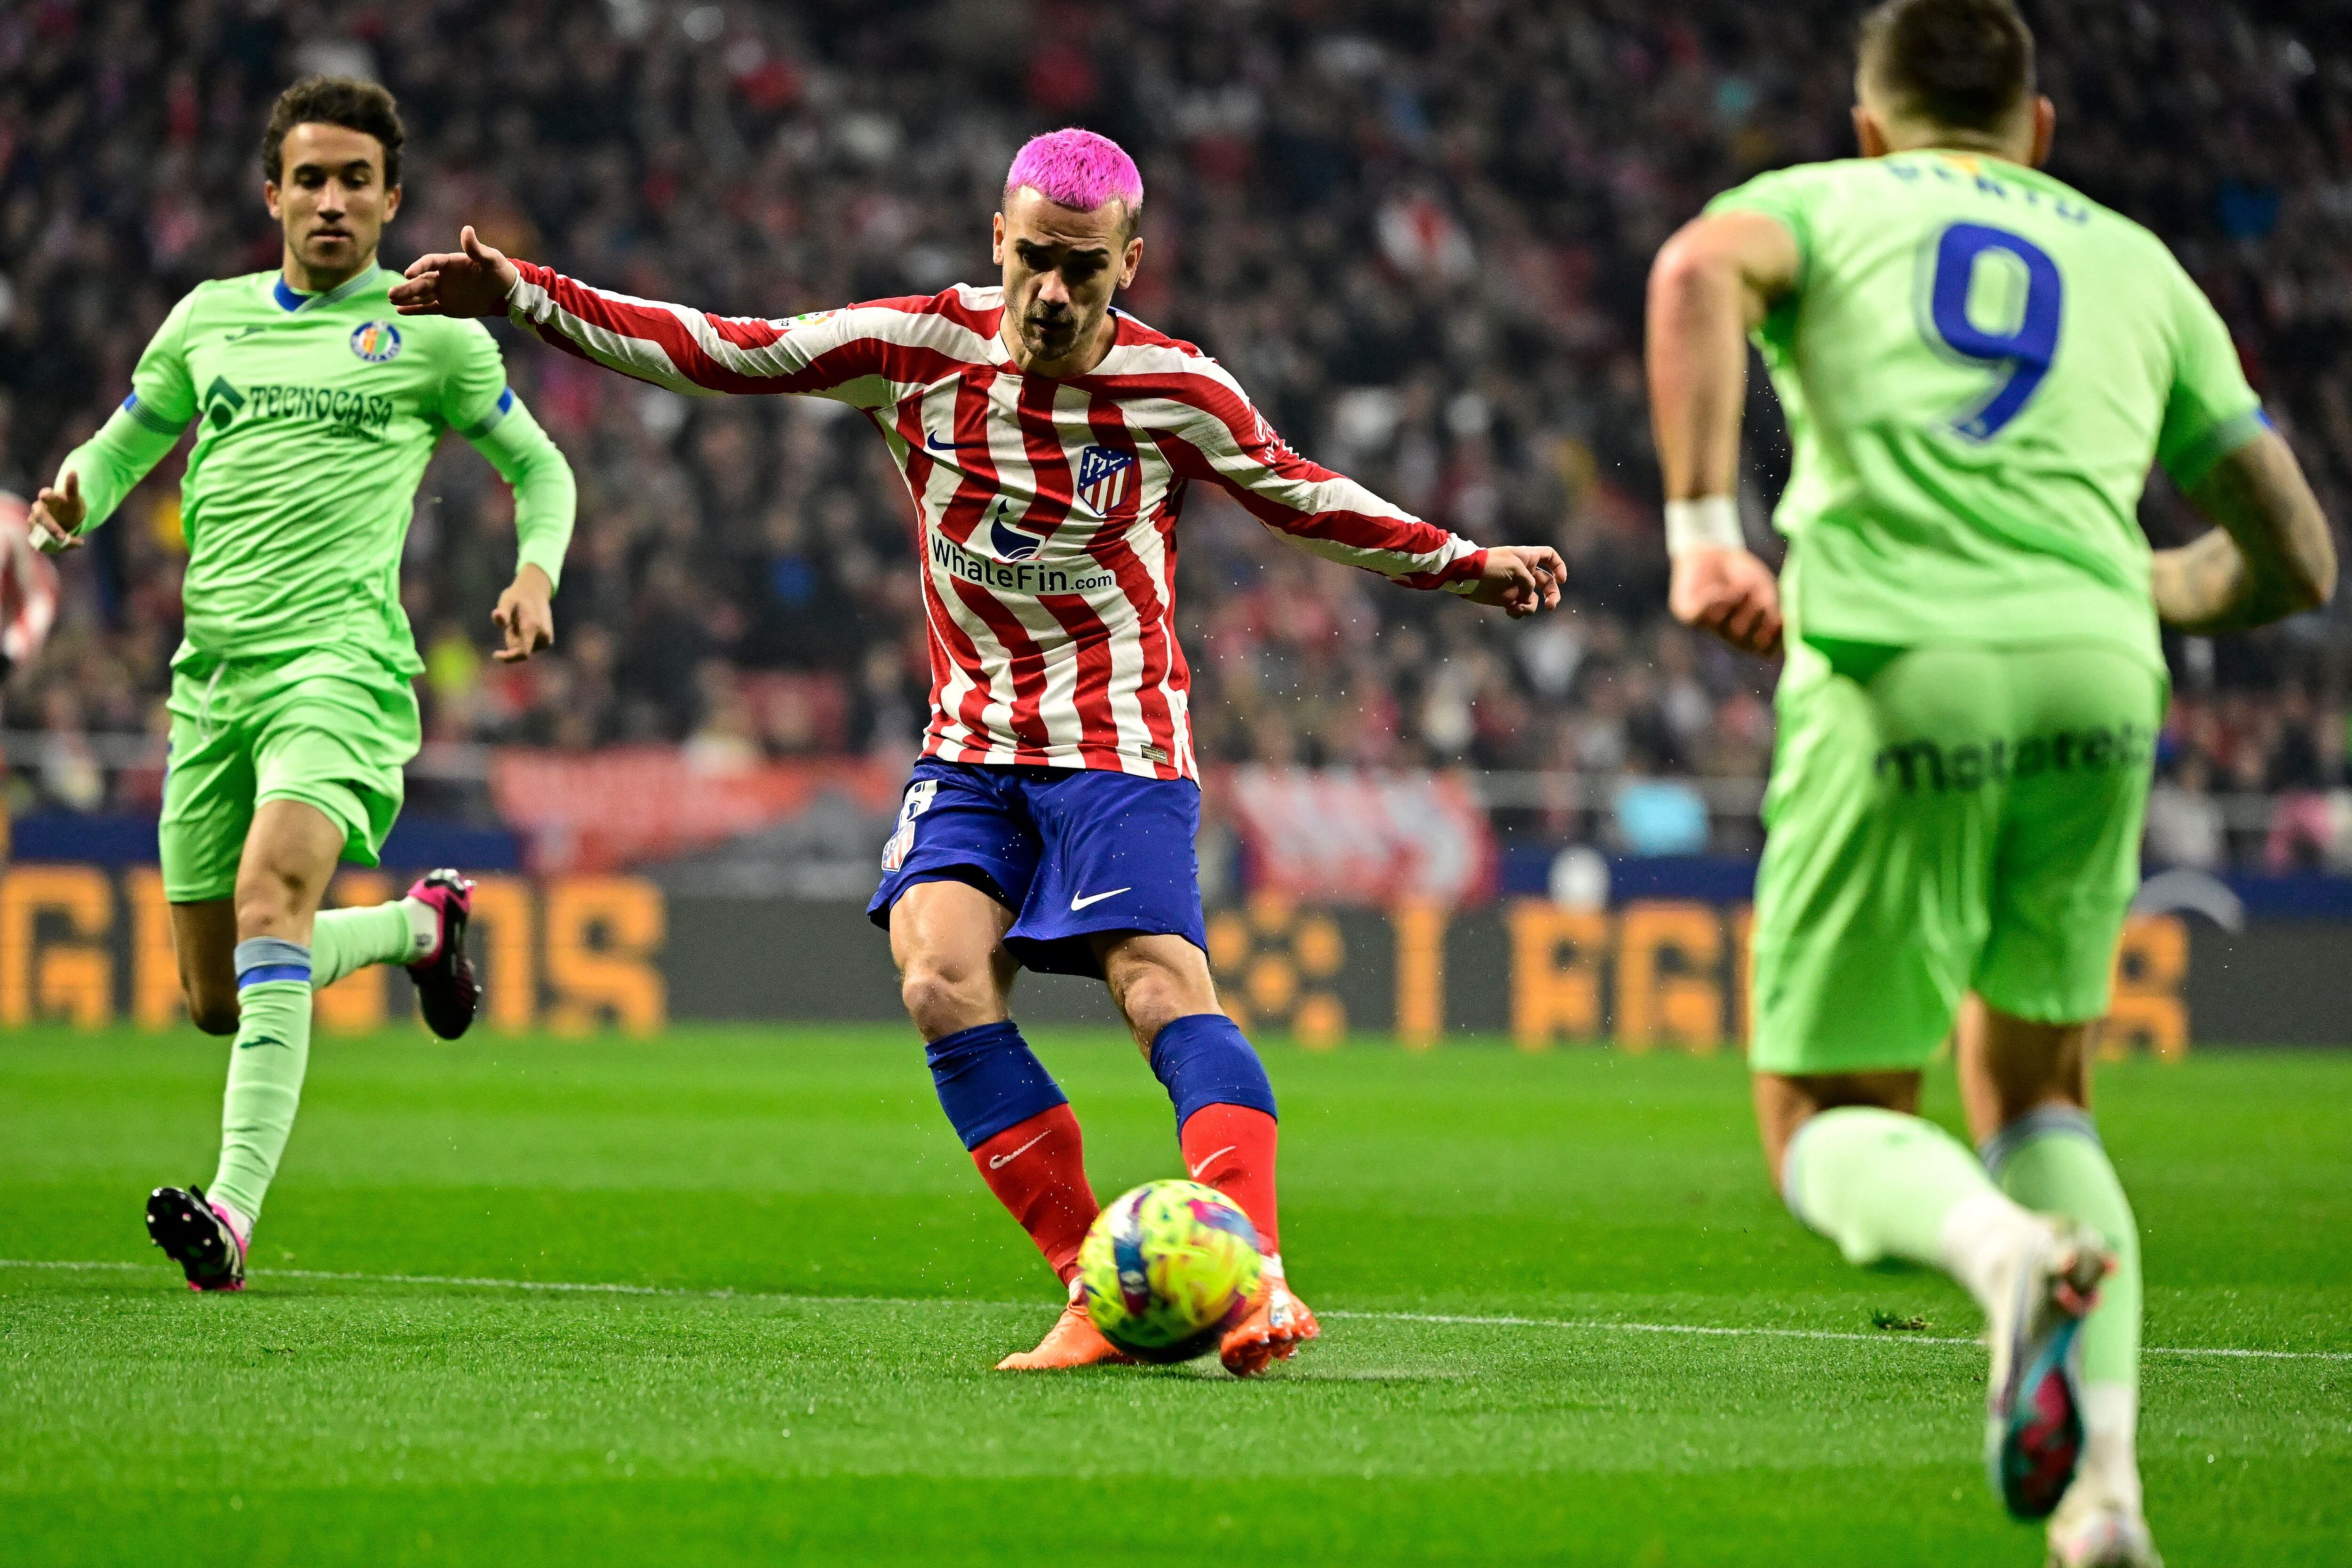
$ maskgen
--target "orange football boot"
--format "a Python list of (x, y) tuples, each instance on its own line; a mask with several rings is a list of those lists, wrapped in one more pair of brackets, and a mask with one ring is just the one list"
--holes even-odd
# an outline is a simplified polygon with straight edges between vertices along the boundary
[(1281, 1273), (1265, 1273), (1243, 1321), (1224, 1335), (1219, 1352), (1222, 1364), (1235, 1377), (1249, 1377), (1264, 1372), (1273, 1362), (1291, 1358), (1301, 1344), (1319, 1337), (1319, 1325), (1311, 1310), (1289, 1290)]
[(1097, 1329), (1091, 1319), (1082, 1295), (1075, 1293), (1034, 1351), (1009, 1355), (997, 1364), (997, 1371), (1059, 1370), (1096, 1365), (1136, 1364), (1136, 1359), (1118, 1350)]

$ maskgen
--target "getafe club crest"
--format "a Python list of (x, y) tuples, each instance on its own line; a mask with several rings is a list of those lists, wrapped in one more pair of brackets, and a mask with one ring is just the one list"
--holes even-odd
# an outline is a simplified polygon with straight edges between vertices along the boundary
[(1107, 516), (1124, 500), (1129, 487), (1136, 482), (1136, 456), (1095, 444), (1083, 448), (1076, 476), (1077, 500), (1097, 516)]
[(387, 321), (371, 321), (361, 325), (352, 333), (350, 342), (352, 352), (365, 363), (379, 364), (388, 362), (399, 353), (403, 345), (402, 336), (394, 324)]

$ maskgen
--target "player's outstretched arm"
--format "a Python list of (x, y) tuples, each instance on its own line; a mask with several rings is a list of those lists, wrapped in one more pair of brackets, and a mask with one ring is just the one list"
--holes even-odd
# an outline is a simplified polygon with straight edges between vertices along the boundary
[(516, 262), (482, 242), (470, 226), (461, 231), (460, 250), (420, 257), (390, 295), (402, 313), (473, 317), (504, 314), (552, 346), (578, 357), (681, 394), (814, 394), (868, 408), (888, 401), (892, 372), (903, 382), (929, 378), (935, 357), (923, 352), (925, 332), (973, 337), (970, 326), (882, 306), (857, 306), (782, 320), (721, 317), (688, 307), (603, 291), (530, 262)]
[(2152, 587), (2160, 619), (2169, 628), (2201, 635), (2252, 628), (2325, 605), (2333, 595), (2337, 564), (2328, 522), (2284, 438), (2267, 429), (2221, 459), (2186, 492), (2191, 503), (2218, 527), (2187, 546), (2154, 552)]
[(51, 554), (78, 547), (84, 533), (105, 521), (121, 501), (174, 447), (195, 414), (193, 383), (184, 354), (185, 330), (195, 295), (191, 293), (175, 305), (143, 352), (132, 374), (132, 390), (94, 435), (65, 457), (55, 483), (39, 490), (29, 513), (28, 541), (37, 549)]
[(436, 314), (464, 319), (506, 315), (509, 300), (520, 279), (520, 269), (505, 254), (480, 241), (472, 225), (461, 227), (458, 251), (421, 256), (405, 269), (404, 281), (393, 287), (389, 296), (402, 315)]
[(1559, 605), (1566, 569), (1558, 552), (1546, 545), (1485, 548), (1442, 527), (1415, 518), (1354, 480), (1301, 457), (1277, 436), (1226, 371), (1213, 363), (1190, 376), (1182, 398), (1171, 398), (1167, 410), (1179, 439), (1162, 445), (1181, 473), (1220, 485), (1265, 526), (1315, 554), (1378, 574), (1402, 586), (1453, 591), (1475, 602), (1501, 606), (1515, 619)]
[(1663, 247), (1649, 279), (1646, 349), (1654, 435), (1667, 505), (1668, 548), (1674, 563), (1668, 607), (1682, 623), (1706, 629), (1746, 651), (1769, 657), (1780, 647), (1782, 619), (1776, 581), (1768, 566), (1747, 549), (1736, 510), (1737, 472), (1747, 370), (1746, 334), (1797, 284), (1801, 260), (1794, 235), (1780, 221), (1759, 212), (1733, 210), (1695, 218)]
[(1515, 619), (1558, 607), (1566, 575), (1564, 562), (1556, 550), (1548, 546), (1495, 546), (1483, 551), (1485, 558), (1474, 587), (1465, 595), (1474, 603), (1498, 605)]

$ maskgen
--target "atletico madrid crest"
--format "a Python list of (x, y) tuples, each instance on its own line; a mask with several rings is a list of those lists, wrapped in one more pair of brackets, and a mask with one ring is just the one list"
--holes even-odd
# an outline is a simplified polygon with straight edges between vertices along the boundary
[(1135, 454), (1092, 444), (1082, 450), (1076, 478), (1077, 500), (1086, 509), (1099, 517), (1108, 517), (1133, 488), (1137, 480)]

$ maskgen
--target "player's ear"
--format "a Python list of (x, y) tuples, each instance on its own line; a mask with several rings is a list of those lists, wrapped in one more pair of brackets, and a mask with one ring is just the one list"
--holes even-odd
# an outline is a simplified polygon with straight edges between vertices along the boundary
[(265, 180), (263, 194), (267, 211), (273, 220), (282, 220), (280, 198), (280, 186), (276, 180)]
[(1851, 110), (1860, 157), (1875, 158), (1886, 155), (1890, 150), (1890, 144), (1884, 127), (1875, 113), (1864, 104), (1856, 103)]
[(2033, 110), (2033, 127), (2031, 166), (2038, 168), (2046, 165), (2054, 136), (2055, 114), (2053, 102), (2046, 95), (2037, 97)]
[(992, 216), (992, 261), (999, 266), (1003, 265), (1004, 258), (1004, 237), (1005, 222), (1003, 214), (1000, 211)]
[(1143, 251), (1143, 243), (1139, 236), (1129, 239), (1123, 251), (1120, 275), (1118, 281), (1118, 288), (1123, 289), (1131, 287), (1139, 268)]
[(383, 222), (388, 225), (396, 216), (402, 202), (404, 186), (395, 184), (389, 187), (385, 195), (383, 211)]

